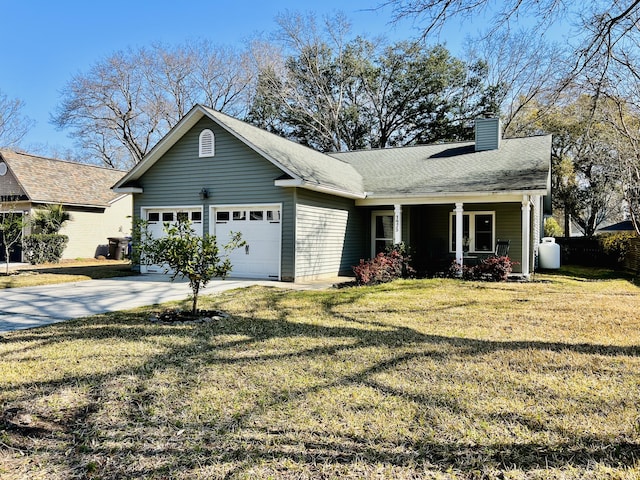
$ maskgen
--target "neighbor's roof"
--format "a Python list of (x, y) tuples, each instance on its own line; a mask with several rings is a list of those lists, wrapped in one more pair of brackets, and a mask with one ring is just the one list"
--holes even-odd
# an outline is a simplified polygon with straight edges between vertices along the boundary
[(0, 155), (32, 203), (53, 203), (67, 205), (106, 207), (115, 199), (122, 195), (113, 192), (110, 187), (125, 175), (124, 171), (67, 161), (41, 157), (9, 150), (0, 150)]
[(116, 191), (141, 177), (147, 170), (199, 120), (205, 116), (212, 120), (221, 127), (268, 160), (294, 180), (298, 180), (301, 187), (312, 188), (322, 188), (340, 195), (363, 196), (363, 185), (361, 176), (352, 166), (340, 160), (329, 156), (212, 109), (197, 104), (151, 151), (141, 162), (137, 165), (114, 187)]
[(550, 167), (551, 135), (523, 138), (503, 139), (499, 149), (475, 152), (473, 142), (441, 144), (334, 153), (329, 155), (351, 164), (362, 176), (367, 197), (419, 196), (497, 192), (516, 192), (547, 191)]

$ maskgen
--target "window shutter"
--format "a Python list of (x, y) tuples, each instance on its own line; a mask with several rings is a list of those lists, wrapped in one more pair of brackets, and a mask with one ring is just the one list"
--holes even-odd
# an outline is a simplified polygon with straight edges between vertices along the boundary
[(200, 135), (199, 142), (199, 157), (205, 157), (214, 156), (215, 144), (215, 140), (214, 135), (212, 131), (207, 129), (202, 131)]

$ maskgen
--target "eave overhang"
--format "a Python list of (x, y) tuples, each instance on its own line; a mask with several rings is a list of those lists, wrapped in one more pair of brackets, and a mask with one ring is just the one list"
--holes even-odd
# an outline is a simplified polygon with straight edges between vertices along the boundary
[(457, 202), (468, 203), (503, 203), (522, 202), (524, 196), (547, 195), (548, 191), (544, 189), (536, 190), (506, 191), (470, 192), (442, 192), (426, 194), (402, 195), (396, 195), (382, 194), (378, 195), (373, 192), (368, 192), (365, 198), (356, 200), (356, 206), (378, 206), (399, 204), (404, 205), (439, 204), (452, 204)]
[(323, 193), (357, 200), (366, 198), (366, 193), (358, 193), (350, 192), (303, 180), (299, 178), (293, 178), (291, 179), (278, 179), (274, 181), (274, 185), (278, 187), (293, 187), (302, 188)]

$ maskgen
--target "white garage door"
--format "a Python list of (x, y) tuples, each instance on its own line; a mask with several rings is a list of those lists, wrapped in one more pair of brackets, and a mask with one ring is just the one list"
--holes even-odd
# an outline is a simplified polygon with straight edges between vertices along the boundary
[(233, 268), (230, 276), (234, 277), (274, 279), (280, 279), (281, 223), (281, 207), (272, 205), (268, 206), (255, 205), (250, 206), (218, 207), (212, 208), (211, 217), (213, 225), (212, 232), (216, 235), (219, 246), (226, 244), (229, 240), (231, 232), (240, 232), (247, 245), (230, 252), (229, 256)]
[[(166, 235), (164, 228), (164, 223), (174, 224), (179, 220), (190, 220), (192, 227), (197, 234), (202, 236), (203, 232), (202, 215), (202, 210), (200, 207), (188, 208), (169, 208), (149, 209), (144, 212), (144, 216), (148, 222), (148, 232), (155, 238), (160, 238)], [(141, 265), (141, 273), (163, 273), (167, 270), (161, 265)]]

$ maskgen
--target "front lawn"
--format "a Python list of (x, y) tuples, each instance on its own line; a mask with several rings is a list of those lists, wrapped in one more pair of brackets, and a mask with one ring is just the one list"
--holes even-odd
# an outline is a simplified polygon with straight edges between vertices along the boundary
[(64, 260), (57, 264), (25, 265), (12, 269), (9, 275), (5, 275), (4, 267), (0, 265), (0, 289), (74, 282), (86, 280), (138, 275), (131, 268), (131, 263), (127, 260), (108, 260), (80, 259), (78, 260)]
[(640, 289), (622, 279), (598, 280), (579, 276), (537, 275), (533, 283), (484, 283), (443, 280), (402, 281), (376, 287), (301, 292), (262, 287), (228, 292), (214, 298), (203, 297), (202, 307), (227, 311), (232, 317), (214, 323), (191, 325), (158, 325), (148, 321), (152, 308), (103, 315), (38, 329), (13, 332), (0, 337), (0, 478), (49, 479), (94, 478), (108, 479), (155, 478), (303, 479), (307, 478), (444, 479), (640, 479)]

